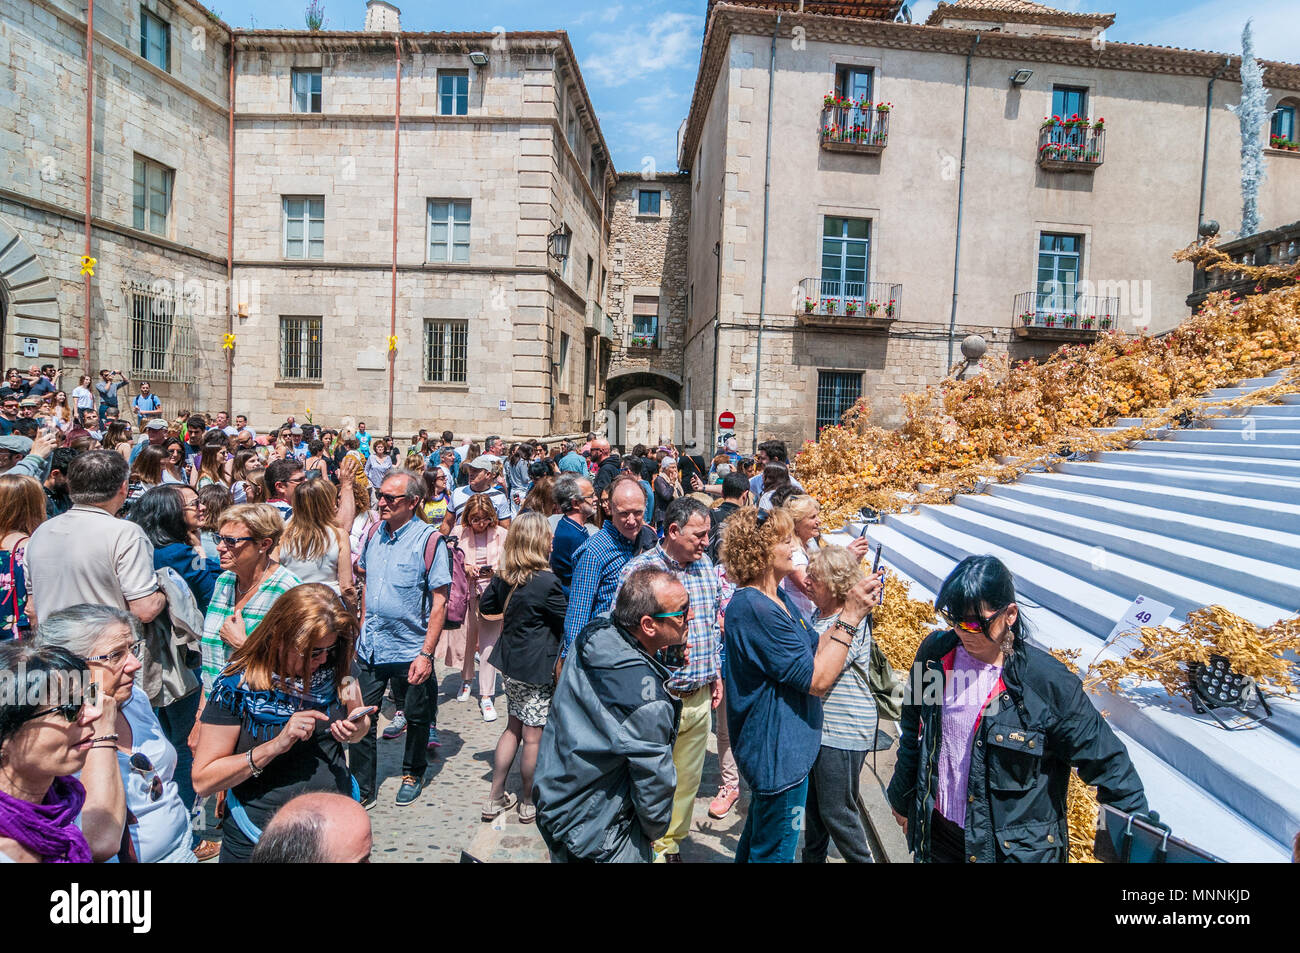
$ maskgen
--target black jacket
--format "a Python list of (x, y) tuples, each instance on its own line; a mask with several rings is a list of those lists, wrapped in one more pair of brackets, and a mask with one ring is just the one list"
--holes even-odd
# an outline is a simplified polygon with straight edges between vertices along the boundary
[[(1086, 696), (1078, 678), (1051, 656), (1018, 638), (1001, 674), (1004, 690), (994, 692), (975, 730), (970, 762), (964, 853), (969, 862), (1062, 862), (1068, 859), (1066, 796), (1070, 769), (1075, 766), (1084, 782), (1098, 787), (1098, 799), (1128, 813), (1147, 810), (1143, 787), (1125, 748)], [(893, 809), (908, 818), (908, 842), (917, 862), (930, 861), (931, 813), (936, 806), (944, 679), (944, 658), (959, 645), (954, 631), (933, 631), (919, 648), (906, 687), (900, 723), (900, 750), (887, 795)]]
[(537, 571), (520, 587), (511, 587), (500, 575), (494, 575), (479, 601), (479, 611), (485, 615), (504, 615), (502, 633), (492, 653), (492, 664), (506, 676), (517, 681), (537, 685), (552, 685), (554, 667), (564, 635), (564, 622), (567, 598), (559, 579), (550, 571)]

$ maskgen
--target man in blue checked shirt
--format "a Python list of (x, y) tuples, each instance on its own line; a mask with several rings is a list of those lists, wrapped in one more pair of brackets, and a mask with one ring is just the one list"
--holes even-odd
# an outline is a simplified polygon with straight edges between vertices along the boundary
[(663, 539), (657, 547), (630, 560), (623, 569), (620, 582), (636, 570), (647, 566), (667, 571), (683, 583), (689, 596), (690, 616), (687, 641), (688, 653), (686, 666), (675, 669), (666, 687), (669, 693), (682, 701), (679, 730), (672, 750), (677, 779), (671, 821), (665, 834), (653, 844), (657, 862), (681, 862), (679, 847), (688, 834), (705, 760), (712, 710), (721, 702), (723, 690), (720, 657), (722, 643), (719, 622), (721, 584), (707, 551), (711, 527), (710, 510), (704, 503), (685, 495), (674, 500), (665, 511)]
[(620, 581), (620, 574), (627, 562), (639, 553), (639, 542), (644, 524), (645, 494), (635, 477), (625, 475), (611, 483), (610, 500), (611, 515), (601, 529), (579, 548), (569, 592), (569, 599), (565, 622), (565, 643), (562, 653), (564, 658), (576, 638), (593, 618), (609, 615)]

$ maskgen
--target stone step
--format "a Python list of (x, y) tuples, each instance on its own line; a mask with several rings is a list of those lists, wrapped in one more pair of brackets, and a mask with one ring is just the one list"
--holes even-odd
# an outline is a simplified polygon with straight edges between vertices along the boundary
[(1243, 441), (1239, 438), (1233, 442), (1161, 440), (1143, 440), (1132, 442), (1129, 449), (1164, 453), (1189, 453), (1193, 455), (1216, 457), (1225, 456), (1246, 457), (1282, 461), (1300, 461), (1300, 441), (1293, 445)]
[(1173, 442), (1200, 443), (1217, 443), (1233, 445), (1246, 445), (1252, 443), (1261, 443), (1288, 446), (1295, 446), (1296, 439), (1300, 438), (1300, 428), (1293, 430), (1275, 430), (1259, 431), (1220, 429), (1196, 429), (1171, 429), (1166, 432), (1164, 439)]
[[(1002, 528), (987, 538), (1014, 546), (1014, 532), (1049, 534), (1092, 547), (1090, 564), (1097, 573), (1098, 585), (1104, 585), (1105, 573), (1121, 570), (1114, 557), (1118, 555), (1192, 579), (1209, 580), (1218, 588), (1246, 595), (1267, 604), (1300, 607), (1300, 568), (1300, 561), (1283, 565), (1164, 534), (1127, 525), (1129, 521), (1115, 523), (1056, 509), (1050, 498), (1035, 506), (1022, 500), (988, 495), (962, 495), (957, 498), (955, 507), (932, 507), (933, 513), (942, 520), (947, 510), (970, 510), (1010, 526), (1011, 539), (1007, 538), (1008, 529)], [(1031, 550), (1023, 546), (1019, 549), (1032, 555)]]
[(1062, 461), (1054, 467), (1055, 472), (1083, 476), (1101, 480), (1122, 480), (1170, 488), (1196, 490), (1261, 502), (1290, 504), (1298, 499), (1296, 481), (1276, 476), (1249, 476), (1239, 473), (1215, 472), (1174, 467), (1144, 466), (1140, 464), (1122, 464), (1110, 462)]
[(1151, 451), (1144, 448), (1132, 450), (1104, 451), (1094, 454), (1094, 461), (1102, 463), (1116, 463), (1134, 467), (1175, 468), (1210, 472), (1221, 475), (1236, 472), (1275, 477), (1296, 482), (1296, 492), (1300, 494), (1300, 461), (1274, 460), (1248, 456), (1203, 454), (1192, 451)]
[(1214, 417), (1206, 421), (1210, 429), (1227, 430), (1278, 431), (1294, 435), (1300, 430), (1295, 417), (1284, 415), (1265, 415), (1261, 414), (1241, 417), (1225, 416)]
[[(989, 498), (1009, 500), (1019, 506), (1039, 507), (1144, 531), (1168, 535), (1178, 545), (1185, 540), (1229, 553), (1250, 557), (1286, 567), (1300, 567), (1300, 532), (1293, 533), (1180, 511), (1163, 506), (1093, 495), (1084, 492), (1090, 484), (1062, 489), (1062, 477), (1047, 485), (1039, 486), (1023, 480), (1013, 483), (991, 485), (986, 496), (959, 496), (956, 502)], [(1157, 502), (1168, 502), (1162, 494)]]
[(1300, 503), (1283, 503), (1250, 499), (1231, 493), (1216, 493), (1198, 489), (1163, 485), (1150, 479), (1150, 472), (1135, 468), (1124, 475), (1112, 473), (1108, 479), (1097, 478), (1085, 471), (1077, 474), (1060, 472), (1023, 474), (1015, 485), (1055, 488), (1123, 503), (1133, 503), (1184, 514), (1200, 516), (1237, 524), (1247, 531), (1257, 528), (1271, 528), (1294, 534), (1300, 534)]

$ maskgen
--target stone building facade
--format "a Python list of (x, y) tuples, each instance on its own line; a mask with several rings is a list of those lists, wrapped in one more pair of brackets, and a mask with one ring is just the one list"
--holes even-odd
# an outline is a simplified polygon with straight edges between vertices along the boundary
[(688, 309), (687, 252), (691, 208), (689, 178), (681, 174), (620, 173), (613, 193), (608, 312), (616, 342), (608, 376), (608, 405), (624, 426), (625, 433), (615, 435), (618, 444), (657, 443), (661, 436), (682, 442), (681, 423), (673, 417), (682, 401), (682, 356), (685, 343), (685, 320)]
[[(718, 369), (718, 410), (735, 413), (742, 450), (756, 438), (781, 437), (797, 447), (860, 395), (869, 397), (879, 422), (900, 422), (899, 395), (943, 378), (963, 336), (978, 332), (994, 353), (1021, 359), (1043, 356), (1065, 341), (1093, 339), (1104, 328), (1100, 313), (1117, 329), (1160, 332), (1183, 320), (1192, 266), (1171, 261), (1170, 253), (1196, 239), (1199, 217), (1235, 224), (1240, 208), (1238, 121), (1223, 105), (1240, 99), (1239, 57), (1105, 41), (1110, 15), (1064, 13), (1019, 0), (966, 0), (941, 6), (925, 24), (893, 22), (899, 3), (817, 4), (736, 1), (711, 3), (692, 108), (679, 140), (679, 167), (690, 171), (692, 206), (687, 282), (693, 286), (682, 375), (695, 403)], [(1269, 170), (1259, 199), (1263, 228), (1291, 221), (1300, 203), (1300, 153), (1266, 148)], [(1275, 103), (1295, 101), (1300, 67), (1269, 62), (1265, 76)], [(1080, 123), (1043, 125), (1063, 102), (1083, 110)], [(959, 272), (954, 288), (958, 186), (964, 186)], [(771, 193), (763, 201), (770, 119)], [(1200, 187), (1203, 147), (1208, 153), (1203, 213)], [(1207, 84), (1215, 82), (1206, 143)], [(961, 166), (964, 109), (967, 116), (965, 167)], [(711, 250), (721, 247), (720, 276)]]
[(1, 147), (13, 175), (0, 193), (3, 354), (21, 360), (24, 336), (37, 335), (42, 359), (59, 355), (73, 377), (84, 366), (122, 368), (154, 383), (168, 411), (227, 406), (261, 428), (309, 410), (318, 423), (365, 419), (372, 433), (388, 429), (391, 355), (392, 430), (402, 435), (424, 426), (516, 438), (585, 432), (602, 403), (612, 340), (598, 315), (609, 239), (609, 198), (615, 181), (602, 136), (565, 33), (397, 33), (397, 8), (378, 0), (368, 3), (367, 32), (236, 31), (190, 0), (102, 0), (96, 6), (91, 255), (99, 259), (92, 282), (91, 348), (85, 355), (81, 219), (85, 206), (86, 14), (70, 0), (20, 0), (0, 14), (0, 57), (12, 64), (17, 96), (0, 99), (0, 120), (20, 133)]

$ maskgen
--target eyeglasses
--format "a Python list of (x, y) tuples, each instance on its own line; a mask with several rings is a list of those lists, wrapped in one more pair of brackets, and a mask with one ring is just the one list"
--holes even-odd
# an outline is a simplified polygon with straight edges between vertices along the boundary
[(149, 788), (149, 801), (154, 802), (159, 800), (163, 793), (163, 783), (150, 759), (142, 753), (136, 752), (131, 755), (129, 762), (132, 770), (146, 777)]
[(22, 721), (26, 722), (47, 715), (57, 713), (63, 716), (69, 725), (75, 723), (80, 717), (84, 706), (89, 705), (93, 708), (98, 706), (100, 695), (100, 685), (96, 682), (90, 682), (83, 690), (81, 701), (36, 711)]
[(378, 502), (385, 503), (391, 505), (395, 505), (400, 502), (410, 498), (403, 494), (392, 494), (380, 492), (377, 495)]
[(987, 638), (991, 638), (990, 633), (990, 625), (1011, 606), (1008, 604), (995, 612), (990, 616), (986, 618), (979, 616), (977, 623), (964, 619), (956, 619), (946, 613), (943, 614), (945, 619), (954, 629), (969, 633), (982, 632)]
[(247, 541), (256, 541), (256, 537), (247, 536), (233, 537), (235, 536), (215, 535), (216, 544), (219, 546), (223, 545), (229, 549), (235, 548), (239, 543)]
[(85, 658), (87, 662), (104, 662), (113, 667), (123, 660), (128, 653), (138, 660), (143, 658), (145, 642), (142, 638), (132, 643), (129, 647), (104, 655)]
[(316, 662), (322, 660), (331, 661), (335, 656), (337, 648), (337, 642), (328, 646), (318, 647), (313, 647), (308, 654), (312, 662)]
[(684, 618), (689, 610), (688, 608), (684, 608), (678, 611), (652, 614), (650, 618)]

